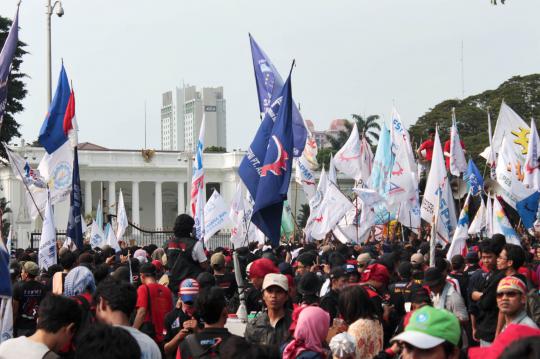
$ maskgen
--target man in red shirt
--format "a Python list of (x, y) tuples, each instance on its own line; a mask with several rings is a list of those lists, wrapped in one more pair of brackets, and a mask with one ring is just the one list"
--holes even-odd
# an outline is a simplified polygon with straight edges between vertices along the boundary
[[(450, 160), (451, 154), (450, 156), (451, 148), (451, 139), (449, 139), (445, 142), (444, 147), (444, 149), (443, 150), (446, 164), (446, 168), (449, 172), (450, 166)], [(463, 150), (465, 154), (467, 153), (464, 144), (464, 143), (460, 138), (460, 143)]]
[(136, 305), (137, 311), (133, 327), (139, 330), (144, 323), (149, 322), (153, 324), (155, 334), (154, 339), (158, 344), (162, 343), (164, 336), (164, 319), (167, 313), (173, 309), (172, 294), (168, 288), (156, 282), (156, 267), (151, 263), (145, 263), (140, 268), (140, 277), (142, 282), (137, 291), (137, 301)]
[(432, 158), (434, 144), (435, 130), (436, 129), (429, 129), (428, 133), (429, 137), (426, 141), (423, 142), (417, 150), (417, 153), (421, 162), (427, 162), (428, 167), (431, 162)]

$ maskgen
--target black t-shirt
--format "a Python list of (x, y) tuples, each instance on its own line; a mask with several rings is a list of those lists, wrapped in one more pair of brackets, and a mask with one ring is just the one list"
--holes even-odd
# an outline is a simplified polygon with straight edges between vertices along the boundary
[(38, 315), (39, 304), (45, 295), (45, 286), (34, 280), (30, 281), (25, 281), (16, 283), (13, 289), (13, 299), (19, 302), (18, 313), (16, 313), (17, 320), (16, 318), (15, 329), (36, 329), (36, 322)]
[(228, 299), (232, 298), (235, 293), (237, 290), (237, 286), (236, 279), (233, 273), (228, 272), (223, 275), (214, 274), (215, 279), (216, 281), (216, 285), (223, 289), (227, 298)]
[[(192, 317), (186, 314), (180, 309), (175, 307), (174, 309), (165, 316), (164, 323), (164, 343), (171, 341), (178, 333), (183, 327), (183, 323), (188, 320), (192, 320)], [(197, 319), (199, 323), (198, 325), (202, 330), (204, 324), (196, 313), (193, 318)]]
[(332, 323), (333, 319), (337, 317), (338, 313), (338, 307), (339, 293), (331, 289), (326, 295), (321, 298), (320, 307), (329, 313), (330, 317), (330, 326)]
[[(199, 333), (189, 335), (180, 345), (180, 357), (183, 359), (188, 359), (201, 357), (202, 355), (207, 354), (211, 357), (219, 357), (220, 346), (227, 340), (234, 335), (229, 332), (226, 328), (205, 328)], [(190, 336), (197, 343), (197, 347), (191, 347), (189, 343), (191, 341)], [(195, 352), (199, 349), (199, 353)]]

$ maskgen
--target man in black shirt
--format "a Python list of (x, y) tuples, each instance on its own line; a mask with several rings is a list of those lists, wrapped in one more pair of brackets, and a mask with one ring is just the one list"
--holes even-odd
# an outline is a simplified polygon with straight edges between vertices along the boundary
[(233, 297), (237, 290), (237, 286), (236, 279), (233, 273), (227, 272), (225, 265), (226, 263), (225, 256), (220, 252), (212, 254), (210, 262), (216, 282), (216, 285), (223, 289), (225, 292), (226, 297), (229, 301)]
[(39, 275), (39, 269), (37, 264), (28, 260), (23, 266), (21, 275), (22, 281), (15, 284), (13, 291), (13, 320), (14, 336), (31, 336), (36, 330), (36, 324), (39, 305), (45, 294), (45, 286), (34, 279)]
[(338, 305), (339, 291), (346, 285), (348, 280), (348, 275), (342, 268), (338, 267), (331, 270), (330, 276), (331, 288), (329, 292), (321, 298), (320, 307), (326, 311), (330, 314), (330, 324), (332, 324), (333, 319), (337, 317), (338, 311)]

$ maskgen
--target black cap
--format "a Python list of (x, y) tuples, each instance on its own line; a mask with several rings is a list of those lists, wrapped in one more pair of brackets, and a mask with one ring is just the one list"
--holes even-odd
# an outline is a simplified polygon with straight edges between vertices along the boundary
[(412, 265), (410, 262), (406, 261), (402, 262), (398, 265), (398, 272), (401, 277), (407, 279), (411, 277), (412, 273)]
[(298, 262), (305, 266), (311, 266), (315, 264), (316, 258), (312, 253), (302, 253), (302, 254), (298, 256), (297, 261)]
[(424, 278), (424, 284), (430, 287), (438, 285), (444, 283), (445, 279), (441, 270), (435, 267), (430, 267), (425, 271)]
[(343, 278), (348, 276), (348, 274), (344, 269), (340, 267), (335, 267), (337, 268), (333, 268), (330, 273), (330, 279), (336, 279)]
[(320, 282), (318, 276), (312, 272), (308, 272), (301, 276), (300, 280), (298, 282), (297, 288), (298, 292), (302, 295), (315, 295), (319, 293), (320, 287)]
[(139, 273), (142, 274), (153, 276), (156, 276), (156, 267), (151, 263), (145, 263), (140, 266)]

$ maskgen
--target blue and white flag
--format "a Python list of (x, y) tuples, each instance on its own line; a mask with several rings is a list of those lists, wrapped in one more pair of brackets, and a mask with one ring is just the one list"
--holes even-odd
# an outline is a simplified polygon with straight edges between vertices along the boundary
[(507, 243), (513, 244), (521, 246), (520, 238), (516, 231), (515, 231), (506, 215), (504, 210), (498, 198), (494, 198), (493, 207), (493, 234), (500, 234), (504, 235)]
[[(284, 84), (282, 79), (279, 73), (269, 58), (259, 46), (250, 34), (250, 42), (257, 89), (259, 102), (260, 113), (265, 114), (269, 111), (277, 113), (275, 106), (280, 107), (276, 101), (282, 102), (279, 97), (283, 90)], [(293, 101), (292, 115), (294, 146), (293, 157), (299, 157), (304, 149), (308, 132), (297, 106)]]
[(95, 247), (103, 248), (103, 246), (107, 244), (105, 235), (103, 231), (102, 227), (100, 227), (97, 221), (98, 220), (94, 220), (91, 225), (90, 244), (92, 248), (97, 248)]
[(70, 206), (66, 236), (76, 245), (79, 250), (82, 250), (83, 244), (83, 236), (81, 214), (82, 197), (81, 195), (80, 180), (78, 160), (78, 152), (75, 146), (74, 153), (72, 185), (72, 189), (70, 197)]
[(5, 297), (11, 297), (12, 293), (11, 281), (9, 269), (9, 262), (10, 258), (9, 251), (6, 247), (2, 238), (0, 238), (0, 298)]
[(51, 204), (48, 200), (45, 209), (42, 231), (39, 243), (38, 262), (39, 268), (46, 270), (52, 265), (57, 263), (56, 238), (56, 231), (55, 227), (54, 216)]
[(110, 222), (106, 224), (105, 231), (106, 241), (108, 245), (114, 249), (116, 253), (120, 252), (121, 249), (119, 245), (118, 240), (116, 237), (113, 227)]
[(389, 180), (394, 161), (394, 157), (392, 151), (392, 145), (390, 137), (390, 132), (386, 126), (387, 125), (383, 122), (377, 147), (373, 163), (372, 171), (370, 179), (370, 184), (368, 187), (377, 191), (381, 195), (385, 197), (389, 189)]
[(454, 233), (446, 258), (450, 261), (454, 255), (461, 255), (465, 256), (467, 251), (467, 245), (466, 241), (468, 238), (469, 233), (468, 233), (470, 217), (469, 216), (469, 207), (471, 195), (471, 192), (469, 191), (462, 209), (457, 223), (457, 227)]
[(117, 223), (116, 236), (117, 240), (121, 240), (125, 232), (129, 225), (128, 219), (124, 203), (123, 194), (121, 189), (120, 188), (117, 210)]
[(0, 127), (2, 122), (7, 103), (8, 86), (8, 77), (10, 73), (12, 62), (17, 48), (18, 38), (18, 23), (19, 7), (17, 7), (17, 11), (8, 35), (0, 53)]
[(212, 195), (207, 202), (204, 208), (204, 239), (205, 243), (217, 232), (225, 227), (229, 222), (229, 215), (228, 217), (229, 210), (222, 196), (215, 189)]
[(196, 239), (200, 240), (204, 240), (205, 231), (204, 233), (205, 228), (204, 223), (204, 213), (205, 201), (204, 197), (205, 195), (205, 191), (201, 189), (197, 194), (196, 201), (196, 210), (194, 216), (194, 221), (195, 235)]
[(472, 159), (469, 159), (467, 169), (464, 175), (464, 179), (467, 183), (468, 190), (470, 190), (472, 195), (476, 195), (483, 190), (484, 183), (483, 178), (479, 170)]
[(533, 194), (520, 201), (516, 202), (516, 209), (523, 222), (524, 226), (528, 229), (532, 228), (536, 219), (539, 206), (540, 192), (534, 192)]
[(531, 131), (529, 135), (528, 144), (528, 149), (525, 161), (525, 168), (523, 182), (527, 187), (532, 188), (538, 191), (540, 190), (540, 162), (537, 160), (540, 156), (540, 140), (535, 123), (533, 119), (531, 119)]
[(290, 182), (292, 167), (293, 134), (292, 127), (292, 94), (290, 80), (290, 75), (284, 86), (281, 96), (283, 100), (270, 135), (270, 138), (262, 167), (260, 169), (260, 179), (257, 190), (252, 218), (252, 222), (269, 238), (274, 245), (278, 245), (280, 237), (281, 219), (284, 199), (287, 199), (287, 194)]

